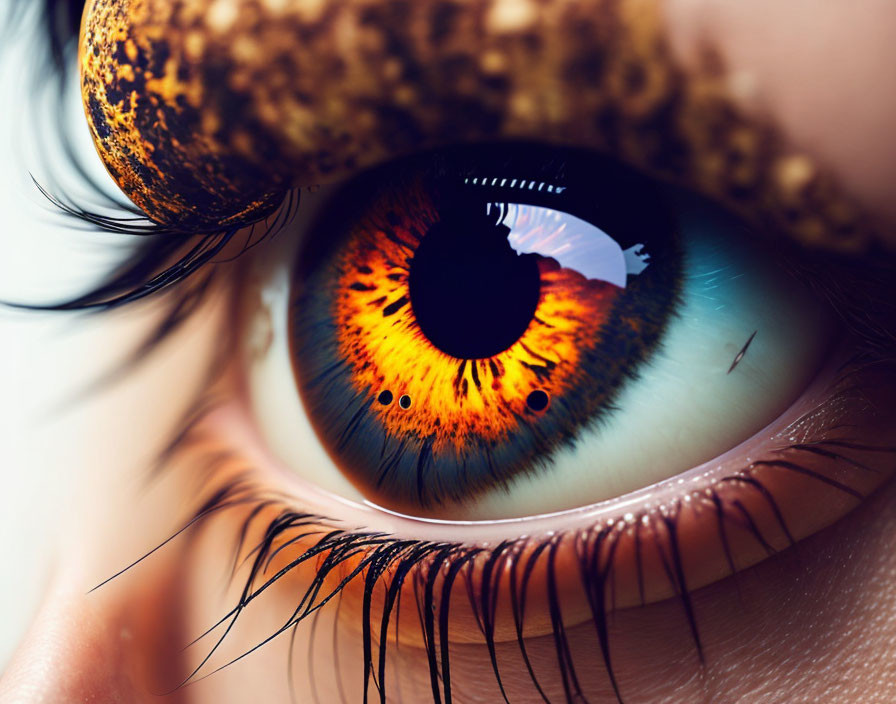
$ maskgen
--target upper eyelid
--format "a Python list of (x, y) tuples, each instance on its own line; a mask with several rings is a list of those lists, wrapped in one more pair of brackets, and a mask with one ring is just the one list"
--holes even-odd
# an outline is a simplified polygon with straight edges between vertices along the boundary
[[(241, 177), (216, 181), (201, 169), (190, 135), (143, 134), (139, 129), (107, 135), (110, 119), (124, 115), (107, 98), (125, 95), (134, 82), (115, 78), (107, 85), (102, 76), (124, 74), (133, 66), (111, 55), (103, 32), (107, 29), (103, 6), (88, 20), (84, 87), (93, 134), (105, 159), (119, 174), (119, 183), (154, 219), (200, 230), (253, 221), (298, 177), (309, 183), (333, 173), (380, 162), (408, 148), (428, 147), (446, 141), (501, 137), (575, 139), (723, 200), (762, 225), (829, 248), (856, 250), (880, 239), (869, 220), (807, 155), (791, 150), (774, 126), (745, 117), (725, 90), (718, 63), (690, 73), (678, 65), (666, 47), (666, 30), (656, 18), (632, 14), (627, 2), (614, 11), (601, 3), (552, 2), (551, 8), (567, 7), (569, 17), (544, 16), (545, 22), (502, 34), (489, 26), (484, 3), (469, 3), (458, 11), (479, 19), (482, 32), (463, 45), (449, 32), (430, 42), (438, 14), (423, 2), (412, 5), (410, 21), (386, 28), (383, 7), (360, 1), (333, 6), (329, 13), (357, 31), (356, 37), (382, 37), (406, 52), (362, 51), (360, 38), (351, 50), (338, 52), (325, 29), (315, 33), (315, 22), (292, 18), (281, 22), (280, 32), (305, 30), (307, 42), (298, 43), (271, 65), (255, 37), (236, 20), (219, 36), (205, 26), (199, 55), (177, 26), (169, 26), (165, 42), (141, 44), (141, 27), (124, 24), (143, 60), (158, 54), (190, 57), (190, 61), (172, 62), (185, 93), (153, 94), (169, 115), (186, 114), (198, 124), (220, 124), (223, 114), (239, 123), (240, 117), (227, 110), (234, 91), (216, 90), (205, 66), (228, 67), (283, 86), (284, 102), (250, 103), (242, 131), (194, 134), (196, 142), (211, 139), (215, 148), (206, 155)], [(177, 174), (155, 168), (151, 189), (139, 171), (114, 159), (116, 146), (140, 144), (145, 138), (169, 162), (188, 164)], [(554, 76), (564, 68), (564, 83), (537, 81), (536, 63), (550, 50)], [(560, 117), (540, 113), (532, 97), (547, 93)], [(195, 203), (183, 195), (211, 186), (218, 188), (208, 202)], [(298, 109), (309, 128), (302, 132), (291, 120), (272, 120), (289, 111)], [(355, 80), (313, 74), (316, 66), (338, 67)], [(602, 62), (600, 90), (588, 84), (597, 69), (586, 61)], [(256, 46), (256, 53), (236, 58), (230, 46)], [(480, 115), (482, 125), (447, 108), (462, 103), (466, 114)], [(331, 104), (342, 105), (342, 121), (325, 115)], [(365, 88), (357, 78), (358, 66), (366, 67), (370, 86)], [(456, 82), (443, 78), (451, 66), (462, 68)], [(519, 50), (528, 44), (547, 46), (541, 54)], [(602, 40), (576, 45), (581, 34)], [(240, 134), (241, 146), (225, 143), (236, 132)], [(257, 175), (266, 169), (268, 181), (259, 188)], [(159, 167), (149, 157), (139, 168)], [(301, 68), (277, 79), (276, 72)], [(281, 158), (271, 167), (273, 148)], [(610, 39), (600, 28), (617, 30)], [(303, 43), (314, 61), (301, 54)], [(241, 203), (234, 194), (250, 193)]]
[[(148, 291), (153, 293), (156, 289), (151, 285), (147, 288), (147, 278), (133, 277), (128, 269), (124, 276), (120, 276), (113, 287), (118, 289), (116, 294), (110, 296), (109, 287), (102, 286), (82, 297), (68, 301), (60, 307), (69, 309), (91, 307), (107, 308), (134, 300), (135, 294), (142, 295)], [(143, 233), (155, 233), (161, 236), (152, 238), (148, 241), (146, 251), (135, 253), (128, 265), (134, 264), (134, 270), (141, 269), (146, 260), (157, 252), (170, 246), (169, 240), (174, 237), (182, 238), (184, 234), (194, 234), (174, 231), (167, 227), (150, 224), (148, 229), (143, 229), (141, 225), (131, 228)], [(72, 206), (73, 214), (88, 220), (94, 225), (102, 229), (118, 230), (122, 224), (113, 219), (93, 218), (91, 213), (83, 211), (74, 203), (61, 203), (66, 206)], [(209, 243), (215, 244), (223, 237), (231, 237), (234, 233), (233, 228), (223, 231), (218, 229), (203, 236)], [(161, 271), (164, 280), (170, 284), (176, 283), (183, 278), (180, 274), (171, 276), (173, 270), (164, 268)], [(132, 225), (128, 224), (123, 231), (129, 231)], [(871, 260), (880, 265), (881, 259)], [(122, 213), (130, 218), (131, 213)], [(295, 194), (291, 192), (289, 196), (291, 199)], [(53, 5), (52, 0), (48, 0), (48, 4)], [(836, 209), (836, 202), (831, 205)]]

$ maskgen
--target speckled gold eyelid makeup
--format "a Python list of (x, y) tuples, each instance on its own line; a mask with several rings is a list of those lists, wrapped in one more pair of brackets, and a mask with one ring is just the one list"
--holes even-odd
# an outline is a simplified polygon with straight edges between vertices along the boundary
[(773, 126), (748, 117), (738, 108), (717, 55), (707, 49), (701, 70), (685, 72), (669, 49), (661, 0), (432, 0), (94, 0), (87, 3), (82, 31), (80, 62), (83, 100), (94, 142), (108, 170), (126, 194), (154, 221), (185, 231), (202, 232), (254, 223), (278, 206), (288, 188), (318, 184), (420, 149), (460, 142), (525, 139), (596, 149), (724, 202), (756, 224), (812, 245), (843, 251), (860, 251), (883, 239), (870, 220), (808, 154), (793, 149)]

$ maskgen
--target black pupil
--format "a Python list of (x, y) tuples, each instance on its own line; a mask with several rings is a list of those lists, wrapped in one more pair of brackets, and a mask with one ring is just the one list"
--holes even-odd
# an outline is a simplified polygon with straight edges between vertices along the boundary
[(537, 254), (517, 255), (508, 242), (509, 228), (497, 223), (483, 212), (473, 214), (460, 208), (432, 226), (419, 243), (409, 270), (409, 290), (413, 311), (420, 328), (433, 345), (447, 354), (460, 359), (478, 359), (492, 357), (513, 345), (525, 331), (535, 314), (540, 294), (540, 279)]

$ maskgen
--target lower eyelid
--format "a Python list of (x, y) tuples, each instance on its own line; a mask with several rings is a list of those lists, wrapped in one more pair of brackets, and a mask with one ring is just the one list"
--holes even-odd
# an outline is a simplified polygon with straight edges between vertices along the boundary
[[(684, 594), (720, 579), (755, 563), (837, 520), (889, 477), (896, 444), (892, 411), (887, 403), (896, 388), (896, 372), (891, 365), (854, 363), (840, 370), (834, 384), (823, 375), (776, 424), (713, 464), (620, 499), (549, 517), (462, 525), (402, 518), (352, 503), (303, 484), (269, 457), (239, 401), (221, 407), (204, 422), (214, 450), (235, 458), (261, 496), (275, 497), (269, 511), (290, 510), (337, 518), (312, 521), (316, 532), (306, 535), (309, 526), (286, 532), (267, 548), (276, 554), (267, 569), (256, 577), (256, 587), (314, 547), (326, 532), (358, 526), (398, 539), (458, 542), (460, 553), (475, 546), (484, 549), (454, 586), (470, 578), (475, 589), (489, 551), (505, 539), (519, 539), (512, 562), (522, 564), (539, 549), (528, 584), (524, 636), (532, 637), (552, 633), (548, 578), (553, 575), (566, 626), (594, 620), (581, 577), (588, 576), (592, 588), (603, 589), (604, 609), (620, 609)], [(468, 600), (454, 596), (451, 601), (450, 641), (481, 642), (480, 615)], [(496, 582), (497, 610), (494, 637), (497, 642), (516, 639), (511, 607), (509, 575)], [(354, 629), (360, 621), (365, 575), (361, 571), (341, 593), (341, 618)], [(289, 583), (308, 586), (330, 551), (326, 551), (291, 572)], [(364, 548), (343, 563), (324, 582), (330, 590), (373, 552)], [(413, 569), (402, 590), (402, 599), (419, 599), (420, 577), (426, 570), (426, 561)], [(402, 642), (423, 644), (419, 622), (405, 616), (400, 635)], [(598, 571), (583, 569), (583, 558), (599, 544)], [(557, 541), (553, 569), (548, 564), (549, 542)], [(371, 617), (379, 624), (380, 597), (375, 597)], [(380, 578), (387, 585), (395, 572), (388, 567)], [(184, 446), (208, 456), (210, 447)], [(612, 545), (613, 565), (608, 569), (606, 557)], [(681, 574), (676, 576), (676, 551), (680, 558)], [(729, 555), (720, 534), (721, 518)], [(593, 579), (602, 573), (604, 582), (598, 585)], [(251, 537), (245, 543), (246, 550), (254, 546)]]

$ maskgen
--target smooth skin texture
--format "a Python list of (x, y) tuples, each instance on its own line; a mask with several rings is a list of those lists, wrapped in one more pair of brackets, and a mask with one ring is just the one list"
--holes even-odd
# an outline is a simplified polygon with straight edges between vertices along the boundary
[[(188, 547), (174, 543), (131, 573), (90, 594), (86, 591), (177, 529), (194, 486), (188, 472), (170, 471), (148, 489), (142, 480), (145, 463), (169, 436), (190, 390), (201, 385), (201, 361), (212, 353), (224, 308), (213, 301), (189, 329), (167, 344), (134, 374), (78, 408), (80, 445), (70, 449), (67, 471), (78, 483), (59, 511), (57, 557), (36, 618), (0, 679), (0, 702), (156, 701), (185, 670), (178, 649), (218, 615), (205, 600), (216, 601), (221, 590), (220, 545), (229, 551), (233, 532), (224, 520), (212, 525)], [(838, 523), (737, 576), (700, 589), (694, 596), (707, 663), (700, 669), (679, 604), (670, 600), (617, 614), (611, 630), (618, 677), (627, 702), (889, 702), (896, 687), (896, 485), (890, 483)], [(887, 85), (896, 33), (896, 7), (882, 0), (823, 5), (806, 0), (739, 2), (672, 0), (664, 6), (676, 52), (686, 63), (705, 37), (728, 52), (723, 58), (749, 109), (772, 117), (795, 143), (814, 154), (882, 224), (881, 232), (896, 233), (892, 194), (896, 156), (896, 100)], [(258, 700), (289, 701), (284, 673), (288, 643), (281, 638), (245, 661), (160, 700), (175, 702), (246, 702)], [(497, 701), (483, 649), (470, 646), (452, 660), (456, 702)], [(95, 332), (98, 349), (123, 348), (152, 317), (151, 305), (137, 321), (109, 319)], [(581, 668), (590, 701), (613, 701), (600, 668)], [(512, 702), (539, 701), (526, 677), (508, 677)], [(357, 701), (358, 666), (348, 654), (342, 668), (347, 701)], [(322, 687), (337, 675), (327, 646), (314, 656)], [(591, 625), (576, 628), (583, 662), (594, 648)], [(532, 657), (549, 667), (554, 658), (550, 642), (532, 642)], [(300, 702), (312, 701), (302, 661), (295, 670)], [(405, 701), (415, 701), (413, 679), (428, 677), (424, 669), (409, 675)], [(339, 701), (337, 692), (320, 689), (320, 701)], [(257, 614), (256, 636), (265, 636), (264, 614)], [(4, 493), (0, 505), (17, 501)]]

